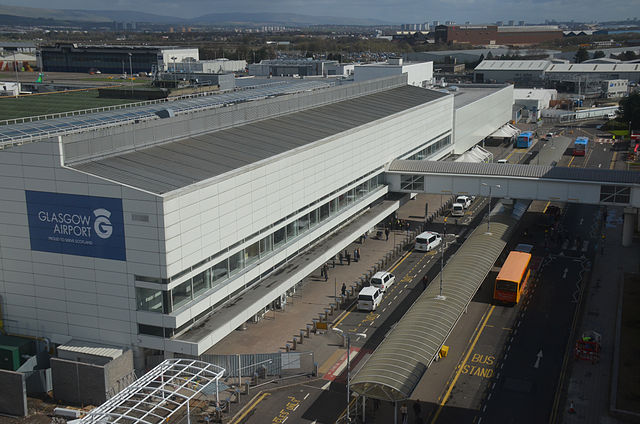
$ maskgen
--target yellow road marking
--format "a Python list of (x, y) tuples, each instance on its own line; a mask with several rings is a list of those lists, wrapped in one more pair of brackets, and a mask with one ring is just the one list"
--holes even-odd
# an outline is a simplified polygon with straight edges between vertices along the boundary
[(246, 417), (248, 413), (256, 407), (258, 403), (259, 403), (263, 400), (268, 396), (271, 394), (267, 392), (262, 394), (253, 402), (247, 408), (235, 421), (229, 423), (232, 424), (236, 424), (240, 422)]
[(609, 169), (614, 169), (615, 163), (617, 159), (617, 156), (618, 152), (616, 150), (613, 155), (612, 159), (610, 163)]
[(435, 415), (430, 424), (434, 424), (437, 420), (445, 404), (448, 400), (455, 385), (474, 348), (495, 308), (495, 305), (492, 305), (480, 328), (468, 350), (463, 361), (460, 365), (453, 380), (439, 405)]
[(572, 157), (568, 165), (566, 166), (569, 167), (570, 167), (572, 163), (575, 158), (575, 156), (572, 156)]
[[(337, 421), (335, 422), (338, 422), (346, 415), (347, 409), (345, 408), (339, 416)], [(352, 407), (354, 403), (357, 399), (355, 396), (350, 402), (349, 405), (350, 409)]]
[(550, 205), (551, 201), (548, 201), (545, 206), (544, 211), (543, 209), (543, 214), (545, 214), (547, 210)]
[[(332, 323), (332, 327), (336, 327), (354, 310), (357, 305), (357, 303), (356, 303), (344, 313), (345, 314), (336, 321), (336, 322)], [(399, 265), (411, 255), (412, 251), (410, 251), (392, 268), (391, 268), (389, 272), (393, 272)]]

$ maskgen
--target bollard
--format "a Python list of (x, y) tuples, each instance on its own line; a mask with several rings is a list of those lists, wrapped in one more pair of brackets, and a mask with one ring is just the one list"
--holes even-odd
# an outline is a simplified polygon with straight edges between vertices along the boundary
[(292, 346), (291, 350), (296, 350), (297, 344), (296, 339), (294, 336), (292, 342)]
[(314, 333), (314, 335), (317, 331), (317, 325), (318, 319), (314, 318), (312, 320), (312, 330)]
[(328, 321), (328, 311), (329, 310), (325, 309), (324, 314), (324, 320), (327, 321)]
[(245, 382), (245, 394), (248, 395), (250, 394), (250, 386), (249, 382)]
[(305, 331), (301, 329), (300, 332), (299, 336), (300, 338), (300, 342), (298, 343), (303, 344), (304, 332)]
[(334, 303), (330, 304), (330, 315), (333, 316), (335, 308), (334, 309), (334, 304), (332, 304)]
[(287, 343), (285, 347), (286, 351), (286, 352), (290, 352), (290, 345)]
[(308, 324), (306, 326), (306, 337), (309, 338), (310, 336), (311, 326), (312, 325)]

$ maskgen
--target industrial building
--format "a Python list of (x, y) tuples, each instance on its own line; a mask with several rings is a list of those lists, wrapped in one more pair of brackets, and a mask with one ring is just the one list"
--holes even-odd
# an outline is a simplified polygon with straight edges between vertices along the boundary
[(329, 73), (327, 69), (330, 65), (334, 70), (339, 61), (332, 60), (316, 60), (312, 59), (288, 60), (268, 60), (264, 59), (257, 63), (248, 65), (248, 71), (249, 75), (258, 76), (325, 76)]
[(188, 60), (173, 63), (173, 62), (168, 63), (168, 72), (190, 73), (221, 74), (225, 73), (242, 72), (246, 71), (247, 63), (245, 60), (240, 60), (218, 59), (212, 60), (194, 61), (187, 59)]
[(386, 62), (357, 65), (354, 68), (354, 81), (357, 82), (389, 76), (407, 74), (408, 78), (408, 84), (416, 86), (424, 87), (431, 84), (433, 76), (433, 62), (409, 63), (403, 62), (403, 58), (391, 58)]
[(92, 70), (98, 70), (104, 73), (150, 72), (154, 70), (167, 70), (168, 63), (181, 62), (186, 59), (199, 61), (199, 53), (197, 48), (188, 48), (172, 46), (126, 46), (104, 45), (87, 45), (59, 43), (53, 46), (41, 46), (37, 52), (38, 67), (42, 70), (48, 72), (88, 72)]
[(452, 43), (454, 44), (465, 43), (472, 45), (528, 45), (537, 44), (562, 38), (564, 33), (556, 26), (508, 26), (486, 25), (438, 25), (434, 31), (435, 41), (442, 43)]
[(454, 152), (463, 153), (510, 120), (514, 88), (505, 85), (433, 90), (411, 86), (405, 75), (334, 85), (330, 82), (293, 80), (259, 88), (170, 103), (172, 113), (160, 113), (157, 105), (59, 119), (53, 132), (50, 122), (10, 125), (0, 129), (0, 252), (0, 295), (3, 331), (47, 339), (50, 343), (70, 345), (78, 341), (131, 349), (137, 369), (152, 355), (199, 356), (248, 320), (258, 319), (266, 309), (283, 302), (303, 278), (400, 207), (398, 200), (386, 200), (385, 166), (395, 159), (440, 159)]
[(543, 87), (594, 97), (619, 97), (626, 94), (627, 88), (620, 80), (637, 83), (640, 79), (640, 63), (599, 63), (595, 64), (555, 63), (544, 60), (525, 60), (521, 61), (507, 60), (484, 60), (474, 69), (474, 82), (479, 83), (487, 82), (498, 83), (512, 82), (518, 87)]

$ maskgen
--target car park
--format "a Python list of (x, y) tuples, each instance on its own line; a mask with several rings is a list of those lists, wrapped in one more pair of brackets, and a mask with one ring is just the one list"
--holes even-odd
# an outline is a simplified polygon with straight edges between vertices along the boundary
[(370, 285), (378, 288), (381, 292), (385, 292), (395, 281), (395, 276), (389, 272), (381, 271), (374, 274), (370, 281)]

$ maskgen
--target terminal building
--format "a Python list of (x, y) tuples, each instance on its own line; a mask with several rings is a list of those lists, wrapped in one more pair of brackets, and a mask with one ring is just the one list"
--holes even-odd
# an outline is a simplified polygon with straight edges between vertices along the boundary
[(55, 345), (81, 341), (132, 348), (137, 368), (143, 368), (148, 356), (199, 356), (250, 319), (255, 319), (294, 290), (300, 281), (357, 238), (397, 210), (399, 201), (387, 198), (386, 167), (395, 159), (437, 160), (467, 150), (510, 120), (514, 88), (508, 85), (461, 88), (453, 91), (424, 89), (407, 84), (407, 74), (391, 77), (335, 86), (318, 82), (290, 82), (301, 86), (297, 91), (283, 83), (277, 86), (280, 93), (246, 90), (231, 94), (224, 104), (194, 108), (192, 103), (182, 109), (174, 101), (172, 114), (132, 112), (128, 119), (108, 121), (102, 114), (92, 127), (72, 127), (63, 117), (56, 135), (44, 131), (17, 139), (13, 134), (30, 131), (35, 127), (10, 126), (0, 131), (0, 297), (3, 331), (46, 339)]
[(440, 25), (435, 27), (434, 33), (436, 42), (457, 44), (462, 43), (473, 45), (528, 45), (541, 43), (558, 39), (563, 38), (563, 32), (556, 26), (509, 26), (487, 25)]
[(166, 71), (169, 63), (180, 62), (184, 60), (199, 60), (199, 53), (197, 48), (190, 48), (171, 46), (122, 46), (69, 44), (59, 43), (52, 46), (41, 46), (37, 53), (38, 67), (45, 72), (76, 72), (85, 73), (91, 70), (98, 70), (103, 73), (109, 73), (116, 74), (132, 72), (150, 72), (154, 70), (162, 70)]

